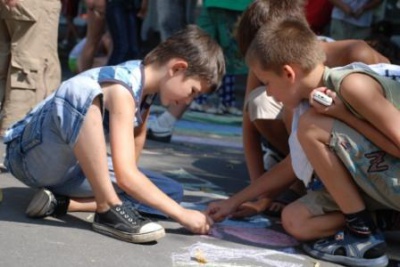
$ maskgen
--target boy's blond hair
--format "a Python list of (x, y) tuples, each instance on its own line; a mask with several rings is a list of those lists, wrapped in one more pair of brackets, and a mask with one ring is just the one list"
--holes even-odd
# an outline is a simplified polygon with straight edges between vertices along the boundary
[(305, 0), (256, 0), (248, 6), (241, 16), (236, 33), (236, 37), (241, 54), (244, 56), (247, 50), (260, 27), (269, 23), (270, 20), (284, 19), (288, 19), (288, 18), (306, 21), (304, 10), (305, 8)]
[(180, 31), (179, 31), (160, 44), (146, 55), (144, 59), (144, 65), (155, 64), (160, 66), (167, 63), (170, 60), (174, 58), (179, 58), (184, 60), (188, 63), (188, 67), (185, 73), (186, 77), (198, 77), (205, 80), (209, 83), (209, 88), (211, 92), (218, 88), (225, 73), (225, 62), (223, 52), (221, 48), (215, 40), (204, 31), (195, 25), (190, 25)]
[(284, 20), (279, 19), (277, 20), (272, 20), (266, 25), (262, 26), (257, 33), (246, 54), (246, 61), (248, 64), (253, 63), (258, 63), (263, 70), (272, 70), (279, 74), (283, 66), (288, 64), (300, 66), (303, 71), (307, 73), (313, 69), (316, 65), (325, 62), (325, 54), (318, 42), (317, 37), (304, 21), (288, 19)]

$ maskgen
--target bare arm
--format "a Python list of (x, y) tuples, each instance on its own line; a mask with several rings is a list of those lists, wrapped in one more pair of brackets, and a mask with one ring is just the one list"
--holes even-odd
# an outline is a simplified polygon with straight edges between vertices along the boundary
[[(287, 143), (287, 132), (282, 121), (275, 119), (256, 119), (252, 122), (250, 118), (249, 109), (256, 103), (246, 102), (249, 103), (244, 106), (242, 127), (243, 131), (243, 143), (247, 168), (251, 182), (253, 182), (261, 177), (265, 172), (262, 148), (261, 147), (261, 138), (263, 137), (283, 154), (288, 154)], [(245, 203), (239, 207), (232, 215), (234, 217), (247, 217), (258, 213), (266, 209), (272, 204), (273, 200), (265, 196), (260, 196), (257, 200)], [(260, 82), (251, 71), (250, 71), (247, 77), (247, 82), (245, 99), (248, 99), (253, 90), (263, 85)]]
[[(264, 173), (264, 168), (263, 164), (261, 147), (260, 142), (261, 138), (260, 134), (254, 125), (254, 123), (250, 121), (249, 115), (245, 107), (243, 113), (243, 125), (242, 129), (243, 133), (243, 141), (246, 164), (250, 176), (250, 180), (253, 181), (259, 177)], [(253, 90), (262, 84), (257, 79), (250, 70), (247, 79), (245, 98), (246, 99), (252, 90)]]
[(348, 110), (334, 92), (327, 90), (327, 93), (334, 98), (334, 104), (330, 107), (326, 108), (322, 108), (318, 105), (313, 105), (320, 113), (324, 113), (328, 115), (336, 118), (346, 123), (366, 137), (383, 150), (396, 157), (400, 157), (400, 132), (397, 126), (400, 121), (400, 113), (384, 96), (380, 85), (372, 78), (364, 74), (354, 73), (345, 78), (341, 85), (341, 92), (342, 96), (364, 119), (360, 119)]
[(210, 204), (206, 212), (216, 221), (221, 221), (234, 212), (238, 206), (247, 201), (249, 201), (262, 195), (269, 198), (273, 198), (297, 179), (292, 168), (290, 155), (276, 165), (244, 189), (228, 199), (223, 201), (210, 203)]
[(333, 67), (342, 66), (356, 62), (362, 62), (366, 64), (389, 63), (389, 60), (377, 51), (375, 50), (363, 40), (340, 40), (333, 42), (320, 42), (320, 44), (324, 50), (326, 54), (326, 60), (325, 64), (329, 67)]
[(86, 36), (87, 40), (78, 61), (79, 71), (80, 72), (84, 71), (93, 67), (93, 63), (96, 52), (104, 32), (106, 22), (105, 21), (105, 9), (106, 9), (104, 0), (85, 0), (86, 5), (88, 13), (87, 24), (87, 29)]
[[(360, 132), (381, 148), (391, 154), (398, 157), (400, 156), (400, 132), (398, 128), (400, 121), (400, 111), (384, 97), (380, 84), (371, 77), (364, 74), (355, 73), (346, 77), (342, 83), (341, 90), (344, 99), (362, 116), (367, 120), (368, 124), (366, 124), (374, 127), (369, 127), (365, 126), (366, 122), (359, 122), (361, 128), (365, 127), (365, 131), (359, 128)], [(354, 118), (351, 123), (355, 123)]]
[(147, 126), (147, 117), (148, 119), (150, 113), (150, 109), (148, 109), (144, 115), (143, 117), (144, 123), (137, 127), (135, 127), (134, 133), (135, 139), (134, 137), (135, 142), (136, 160), (136, 162), (138, 162), (144, 146), (146, 140)]
[(108, 89), (113, 89), (108, 91), (106, 105), (110, 113), (110, 142), (113, 165), (118, 185), (125, 192), (139, 201), (148, 205), (166, 214), (194, 233), (207, 233), (212, 223), (205, 214), (200, 212), (186, 209), (182, 207), (153, 184), (138, 168), (136, 161), (136, 149), (135, 138), (132, 133), (134, 122), (135, 104), (130, 94), (126, 89), (119, 85), (111, 85)]
[(245, 157), (247, 169), (249, 173), (251, 182), (253, 181), (264, 173), (263, 154), (261, 148), (261, 138), (259, 133), (250, 120), (247, 115), (245, 111), (243, 119), (243, 141)]

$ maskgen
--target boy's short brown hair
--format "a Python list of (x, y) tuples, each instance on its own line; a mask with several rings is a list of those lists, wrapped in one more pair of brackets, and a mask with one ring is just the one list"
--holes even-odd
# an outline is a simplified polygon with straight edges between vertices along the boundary
[(211, 92), (218, 88), (225, 73), (225, 62), (223, 52), (221, 48), (215, 40), (204, 31), (195, 25), (189, 25), (181, 31), (179, 31), (160, 44), (146, 55), (144, 59), (144, 64), (146, 65), (155, 63), (160, 66), (166, 63), (173, 58), (179, 58), (187, 61), (188, 65), (186, 72), (186, 77), (191, 77), (196, 76), (207, 81)]
[(246, 54), (246, 60), (248, 64), (257, 62), (263, 70), (272, 70), (279, 74), (283, 66), (288, 64), (300, 66), (303, 71), (307, 73), (313, 69), (316, 65), (325, 62), (325, 54), (320, 45), (316, 35), (305, 22), (297, 20), (288, 19), (284, 20), (272, 21), (260, 28), (249, 48)]
[(271, 20), (284, 19), (291, 18), (306, 21), (304, 12), (305, 4), (305, 0), (255, 0), (244, 12), (241, 17), (239, 23), (236, 33), (236, 37), (241, 54), (245, 56), (247, 50), (260, 27), (266, 24)]

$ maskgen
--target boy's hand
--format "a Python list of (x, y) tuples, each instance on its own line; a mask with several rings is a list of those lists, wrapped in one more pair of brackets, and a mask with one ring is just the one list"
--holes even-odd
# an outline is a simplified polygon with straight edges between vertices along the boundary
[(208, 234), (210, 229), (213, 224), (213, 220), (206, 214), (202, 212), (194, 210), (186, 209), (185, 209), (183, 214), (182, 215), (182, 220), (180, 220), (180, 223), (187, 229), (196, 234)]
[(209, 204), (205, 212), (211, 217), (214, 221), (219, 222), (223, 220), (228, 216), (232, 214), (235, 210), (235, 208), (228, 199), (222, 201), (212, 202)]
[[(336, 92), (333, 91), (325, 87), (320, 87), (313, 90), (310, 95), (310, 104), (318, 113), (323, 114), (342, 120), (347, 116), (349, 115), (349, 111), (342, 101), (337, 95)], [(312, 97), (315, 92), (315, 91), (319, 91), (325, 94), (333, 99), (333, 103), (329, 106), (325, 106), (315, 101)]]
[(269, 199), (263, 198), (252, 202), (248, 202), (244, 203), (237, 208), (236, 211), (233, 212), (232, 217), (235, 218), (239, 218), (250, 217), (258, 214), (262, 212), (267, 209), (271, 204), (271, 200)]

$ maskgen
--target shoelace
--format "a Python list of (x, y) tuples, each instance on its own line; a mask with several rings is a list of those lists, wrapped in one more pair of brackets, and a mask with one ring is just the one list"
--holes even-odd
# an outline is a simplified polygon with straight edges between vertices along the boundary
[[(132, 204), (128, 202), (124, 202), (122, 205), (122, 207), (128, 217), (130, 217), (131, 218), (124, 217), (127, 218), (129, 222), (139, 221), (144, 221), (147, 219), (141, 215), (137, 210), (137, 209), (134, 208)], [(132, 220), (129, 220), (130, 219)]]

